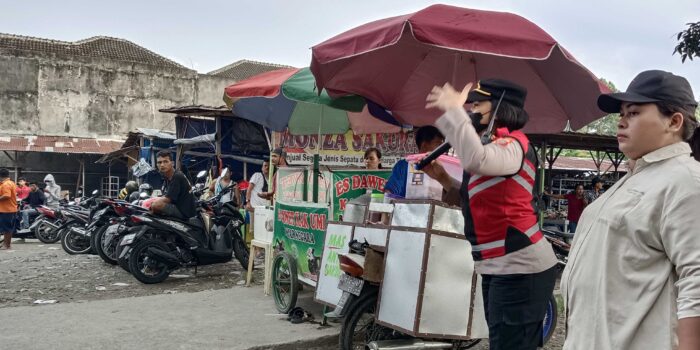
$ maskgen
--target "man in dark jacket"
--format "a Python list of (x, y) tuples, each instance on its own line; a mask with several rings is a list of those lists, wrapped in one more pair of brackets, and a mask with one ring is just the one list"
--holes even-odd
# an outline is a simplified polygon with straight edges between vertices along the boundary
[(40, 206), (45, 204), (45, 194), (38, 187), (36, 183), (31, 183), (29, 187), (30, 187), (30, 191), (25, 201), (25, 208), (21, 212), (22, 216), (22, 220), (21, 229), (28, 229), (30, 225), (29, 220), (29, 216), (34, 213), (36, 213), (36, 209)]

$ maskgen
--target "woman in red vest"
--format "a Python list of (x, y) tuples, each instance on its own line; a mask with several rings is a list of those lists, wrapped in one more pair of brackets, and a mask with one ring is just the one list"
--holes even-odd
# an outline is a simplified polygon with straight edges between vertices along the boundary
[[(473, 91), (468, 84), (460, 93), (448, 84), (434, 88), (428, 96), (426, 108), (438, 108), (445, 113), (434, 123), (457, 153), (465, 170), (465, 177), (461, 186), (462, 208), (465, 219), (465, 235), (470, 242), (476, 270), (483, 278), (482, 287), (489, 333), (490, 350), (521, 349), (535, 350), (542, 340), (542, 324), (548, 299), (553, 291), (556, 275), (556, 259), (551, 247), (540, 231), (536, 214), (532, 205), (537, 161), (535, 152), (524, 133), (520, 131), (529, 119), (523, 107), (527, 93), (524, 88), (506, 80), (491, 79), (480, 81)], [(480, 133), (485, 132), (493, 118), (494, 132), (486, 144), (482, 144)], [(472, 103), (469, 114), (464, 108), (465, 103)]]

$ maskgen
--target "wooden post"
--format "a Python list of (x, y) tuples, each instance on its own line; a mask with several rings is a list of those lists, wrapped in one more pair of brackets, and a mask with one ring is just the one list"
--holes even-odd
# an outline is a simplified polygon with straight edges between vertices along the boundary
[(215, 151), (217, 159), (217, 163), (220, 158), (222, 149), (221, 150), (222, 129), (221, 117), (216, 115), (215, 120), (216, 127), (215, 140), (215, 146), (216, 150)]
[(84, 167), (83, 169), (84, 164), (82, 158), (82, 156), (79, 160), (79, 170), (76, 183), (76, 189), (74, 193), (74, 197), (78, 197), (77, 196), (79, 190), (82, 177), (82, 175), (84, 172)]
[(14, 166), (14, 182), (17, 183), (18, 179), (18, 154), (16, 150), (14, 153), (14, 158), (13, 162)]
[[(541, 151), (541, 160), (542, 160), (539, 171), (540, 175), (539, 184), (539, 190), (537, 194), (538, 198), (538, 203), (544, 191), (545, 179), (546, 174), (545, 170), (547, 159), (547, 144), (545, 140), (541, 146), (540, 153)], [(544, 211), (540, 210), (538, 214), (538, 220), (540, 227), (542, 227), (544, 218)]]

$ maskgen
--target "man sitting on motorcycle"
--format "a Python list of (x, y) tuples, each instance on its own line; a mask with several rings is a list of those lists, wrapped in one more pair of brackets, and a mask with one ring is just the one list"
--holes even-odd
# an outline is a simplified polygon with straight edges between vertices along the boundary
[(39, 189), (36, 183), (31, 183), (29, 187), (31, 190), (27, 197), (24, 201), (27, 206), (21, 211), (22, 217), (21, 229), (28, 229), (30, 225), (30, 214), (36, 213), (36, 208), (37, 208), (45, 203), (45, 196), (43, 192)]
[(183, 219), (188, 219), (196, 215), (196, 208), (195, 199), (191, 191), (191, 186), (185, 175), (180, 170), (175, 170), (171, 152), (167, 150), (163, 150), (157, 153), (157, 164), (159, 172), (164, 177), (163, 190), (163, 195), (151, 205), (151, 211), (156, 214)]

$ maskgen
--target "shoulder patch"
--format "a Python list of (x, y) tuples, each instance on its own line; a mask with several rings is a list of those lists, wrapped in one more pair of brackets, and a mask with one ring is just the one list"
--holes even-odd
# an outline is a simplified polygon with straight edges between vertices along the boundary
[(514, 142), (514, 139), (510, 137), (505, 137), (507, 138), (500, 138), (496, 140), (495, 141), (496, 144), (504, 147), (507, 146), (513, 142)]

